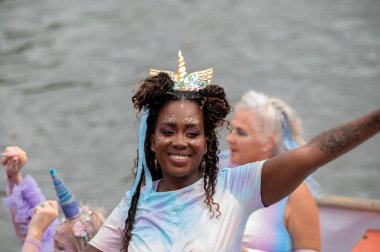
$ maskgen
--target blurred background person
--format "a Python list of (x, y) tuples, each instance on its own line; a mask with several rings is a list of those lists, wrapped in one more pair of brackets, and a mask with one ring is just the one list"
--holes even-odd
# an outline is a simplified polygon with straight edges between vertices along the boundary
[[(235, 107), (235, 113), (231, 123), (232, 130), (227, 139), (230, 146), (230, 151), (221, 153), (220, 168), (231, 167), (270, 158), (303, 144), (301, 121), (291, 107), (282, 100), (268, 97), (263, 94), (250, 90), (243, 95)], [(311, 192), (318, 190), (318, 185), (310, 176), (306, 181), (311, 187), (304, 182), (292, 193), (287, 197), (271, 206), (254, 212), (250, 217), (244, 234), (243, 247), (248, 251), (254, 250), (273, 251), (299, 251), (303, 249), (310, 251), (320, 251), (321, 247), (318, 209)]]
[[(17, 238), (23, 243), (32, 241), (27, 237), (28, 231), (28, 226), (34, 214), (35, 208), (40, 204), (47, 200), (38, 185), (35, 179), (30, 175), (25, 176), (25, 179), (21, 174), (21, 170), (28, 160), (26, 152), (20, 148), (15, 146), (10, 146), (5, 148), (4, 152), (2, 154), (2, 158), (1, 163), (7, 176), (6, 185), (6, 197), (3, 199), (4, 203), (8, 208), (11, 214), (12, 221)], [(54, 239), (53, 239), (55, 231), (58, 226), (58, 220), (55, 218), (45, 229), (44, 231), (35, 243), (39, 244), (41, 251), (52, 251), (54, 244)]]
[(96, 234), (105, 219), (102, 209), (94, 209), (87, 205), (79, 207), (76, 201), (63, 182), (57, 175), (53, 169), (50, 171), (53, 179), (54, 184), (65, 219), (59, 224), (57, 219), (58, 215), (58, 203), (55, 201), (46, 201), (45, 197), (33, 177), (28, 174), (24, 179), (21, 174), (21, 169), (26, 163), (28, 159), (25, 151), (18, 147), (14, 146), (5, 147), (1, 162), (7, 176), (7, 197), (4, 198), (4, 203), (10, 210), (16, 235), (23, 244), (22, 251), (32, 252), (37, 251), (49, 252), (54, 251), (81, 251), (86, 246), (88, 241)]

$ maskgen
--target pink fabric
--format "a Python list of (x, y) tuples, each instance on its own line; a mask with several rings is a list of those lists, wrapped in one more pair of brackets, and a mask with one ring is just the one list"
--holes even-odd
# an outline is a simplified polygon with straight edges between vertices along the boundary
[(368, 229), (380, 230), (380, 211), (368, 211), (357, 209), (352, 209), (337, 207), (318, 205), (319, 211), (321, 231), (322, 247), (322, 251), (351, 251)]

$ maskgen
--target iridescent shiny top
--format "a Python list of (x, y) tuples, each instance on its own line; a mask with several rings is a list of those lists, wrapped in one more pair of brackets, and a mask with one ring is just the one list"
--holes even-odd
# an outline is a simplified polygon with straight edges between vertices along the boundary
[(186, 68), (184, 58), (180, 50), (178, 53), (178, 69), (177, 73), (165, 70), (150, 69), (149, 76), (154, 76), (162, 72), (167, 73), (170, 77), (175, 83), (173, 89), (181, 91), (197, 91), (212, 83), (213, 73), (213, 69), (211, 68), (204, 70), (195, 72), (188, 74)]

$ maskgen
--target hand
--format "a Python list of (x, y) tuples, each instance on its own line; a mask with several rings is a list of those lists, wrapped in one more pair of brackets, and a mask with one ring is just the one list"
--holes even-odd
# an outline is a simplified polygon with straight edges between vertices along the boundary
[(58, 216), (59, 212), (58, 211), (58, 205), (57, 201), (46, 201), (36, 206), (34, 210), (34, 214), (28, 226), (28, 232), (27, 237), (39, 240), (41, 240), (43, 235), (46, 230), (51, 224)]
[(10, 146), (5, 148), (4, 152), (2, 154), (1, 164), (2, 164), (9, 179), (14, 179), (18, 177), (20, 177), (20, 171), (27, 161), (27, 154), (25, 151), (18, 147), (14, 146)]

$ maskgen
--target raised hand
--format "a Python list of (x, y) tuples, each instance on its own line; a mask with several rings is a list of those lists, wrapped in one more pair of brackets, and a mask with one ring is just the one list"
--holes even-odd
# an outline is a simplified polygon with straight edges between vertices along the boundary
[(59, 212), (58, 211), (58, 205), (57, 201), (46, 201), (42, 203), (41, 203), (35, 207), (34, 212), (34, 214), (28, 226), (28, 233), (27, 237), (39, 240), (41, 240), (43, 235), (46, 230), (51, 224), (58, 216)]
[(21, 168), (24, 166), (27, 161), (27, 153), (23, 150), (20, 148), (16, 146), (10, 146), (5, 148), (4, 152), (2, 154), (1, 164), (2, 164), (4, 168), (8, 178), (11, 180), (16, 180), (16, 181), (21, 178), (20, 173)]

